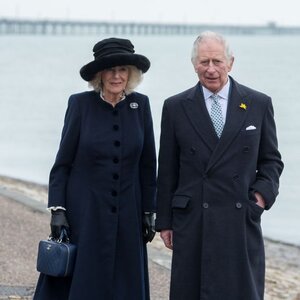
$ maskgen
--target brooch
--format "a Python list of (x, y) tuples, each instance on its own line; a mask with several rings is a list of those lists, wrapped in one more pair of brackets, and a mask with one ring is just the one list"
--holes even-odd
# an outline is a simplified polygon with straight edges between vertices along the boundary
[(132, 102), (131, 104), (130, 102), (130, 107), (133, 109), (137, 109), (138, 107), (138, 103), (134, 102)]

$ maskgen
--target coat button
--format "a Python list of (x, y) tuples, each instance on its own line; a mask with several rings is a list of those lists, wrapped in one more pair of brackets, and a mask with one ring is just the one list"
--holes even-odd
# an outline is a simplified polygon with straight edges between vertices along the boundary
[(246, 153), (248, 153), (250, 148), (249, 146), (244, 146), (243, 148), (243, 152)]
[(205, 202), (204, 202), (202, 206), (203, 206), (203, 208), (207, 209), (209, 206), (209, 204)]
[(191, 147), (190, 150), (189, 150), (191, 155), (195, 155), (196, 151), (197, 150), (193, 147)]
[(238, 180), (239, 179), (239, 175), (235, 174), (233, 177), (233, 180)]
[(115, 147), (119, 147), (121, 143), (119, 142), (121, 141), (115, 141), (114, 143)]
[(114, 205), (112, 208), (111, 206), (111, 211), (112, 213), (116, 213), (117, 211), (117, 209)]
[(113, 115), (116, 116), (118, 115), (118, 110), (113, 110)]
[(115, 124), (114, 126), (113, 124), (113, 130), (117, 131), (118, 129), (119, 131), (119, 125)]
[(119, 178), (119, 175), (116, 173), (113, 174), (113, 179), (116, 180), (120, 179)]
[(112, 196), (115, 197), (117, 196), (117, 191), (116, 190), (112, 190), (111, 193)]
[(242, 209), (242, 204), (239, 202), (236, 203), (236, 208), (240, 209), (241, 207)]
[(114, 157), (113, 160), (114, 163), (117, 164), (119, 163), (119, 158), (118, 157)]

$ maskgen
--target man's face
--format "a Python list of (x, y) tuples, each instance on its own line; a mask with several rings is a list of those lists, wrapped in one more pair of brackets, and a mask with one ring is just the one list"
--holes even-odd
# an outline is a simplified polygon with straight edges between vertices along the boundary
[(195, 66), (195, 70), (202, 85), (212, 92), (216, 93), (220, 91), (226, 83), (228, 79), (228, 74), (231, 70), (233, 63), (233, 59), (228, 59), (226, 58), (224, 46), (220, 42), (213, 39), (207, 39), (202, 41), (199, 45), (198, 50), (198, 57)]

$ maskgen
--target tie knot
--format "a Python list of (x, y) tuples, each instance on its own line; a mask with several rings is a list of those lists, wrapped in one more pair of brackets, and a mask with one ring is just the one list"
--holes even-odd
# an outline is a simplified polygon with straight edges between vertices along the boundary
[(219, 99), (219, 98), (218, 94), (212, 94), (211, 96), (212, 100), (217, 102)]

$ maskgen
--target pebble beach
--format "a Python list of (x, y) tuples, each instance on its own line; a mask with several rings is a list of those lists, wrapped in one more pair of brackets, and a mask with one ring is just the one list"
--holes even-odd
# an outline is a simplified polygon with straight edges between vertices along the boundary
[[(49, 214), (46, 210), (47, 196), (47, 186), (8, 177), (0, 176), (0, 230), (1, 234), (0, 253), (0, 300), (7, 299), (31, 299), (38, 276), (36, 269), (36, 259), (38, 242), (49, 235)], [(279, 299), (300, 300), (300, 247), (265, 238), (266, 256), (266, 283), (265, 300), (275, 300)], [(151, 300), (168, 300), (171, 258), (171, 251), (165, 248), (157, 233), (154, 240), (148, 245)]]

